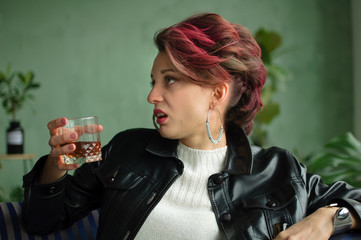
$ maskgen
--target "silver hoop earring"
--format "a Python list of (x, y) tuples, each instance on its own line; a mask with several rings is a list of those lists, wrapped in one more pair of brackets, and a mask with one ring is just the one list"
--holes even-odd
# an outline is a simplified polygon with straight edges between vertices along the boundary
[(159, 128), (156, 122), (156, 118), (154, 114), (153, 114), (152, 118), (154, 127), (157, 129), (155, 130), (159, 130)]
[(217, 107), (216, 109), (219, 115), (220, 121), (221, 123), (220, 132), (218, 137), (215, 141), (211, 135), (211, 133), (209, 125), (209, 117), (210, 113), (213, 109), (213, 108), (209, 110), (207, 115), (206, 124), (207, 134), (210, 141), (214, 144), (216, 144), (220, 142), (223, 132), (223, 128), (222, 119), (219, 109)]

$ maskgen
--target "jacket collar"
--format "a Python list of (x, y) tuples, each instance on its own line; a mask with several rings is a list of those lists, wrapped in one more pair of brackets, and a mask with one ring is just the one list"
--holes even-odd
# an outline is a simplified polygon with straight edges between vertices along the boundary
[(177, 159), (177, 148), (178, 140), (173, 140), (164, 138), (157, 132), (146, 147), (146, 150), (151, 153), (162, 157), (176, 157)]
[(225, 167), (225, 171), (231, 174), (236, 175), (250, 174), (252, 172), (253, 160), (252, 152), (250, 144), (247, 136), (242, 128), (237, 125), (233, 123), (228, 123), (226, 127), (226, 132), (228, 151), (227, 162)]
[[(227, 156), (227, 160), (224, 171), (229, 173), (233, 175), (238, 175), (249, 174), (252, 172), (253, 160), (251, 147), (247, 136), (241, 127), (232, 123), (228, 123), (226, 129), (227, 143), (228, 149)], [(146, 150), (151, 153), (163, 157), (173, 157), (177, 158), (177, 148), (178, 140), (172, 140), (163, 138), (158, 132), (146, 147)]]

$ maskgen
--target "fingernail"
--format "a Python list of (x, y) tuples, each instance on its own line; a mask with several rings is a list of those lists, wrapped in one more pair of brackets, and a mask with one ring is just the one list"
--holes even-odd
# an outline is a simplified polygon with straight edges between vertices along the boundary
[(74, 150), (74, 148), (75, 150), (74, 145), (72, 145), (72, 144), (68, 146), (69, 151), (70, 150)]
[(66, 122), (65, 118), (62, 118), (61, 120), (61, 124), (66, 124)]
[(71, 139), (76, 139), (76, 134), (74, 133), (73, 132), (70, 136)]

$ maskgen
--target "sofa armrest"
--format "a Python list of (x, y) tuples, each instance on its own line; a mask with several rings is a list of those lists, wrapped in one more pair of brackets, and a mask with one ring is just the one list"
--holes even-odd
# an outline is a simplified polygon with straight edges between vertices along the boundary
[(21, 211), (21, 207), (22, 203), (16, 202), (0, 202), (0, 239), (58, 239), (66, 239), (83, 240), (96, 239), (97, 230), (98, 226), (99, 210), (94, 210), (87, 216), (81, 219), (76, 222), (70, 227), (64, 230), (58, 231), (51, 234), (42, 236), (29, 234), (25, 231), (22, 220)]

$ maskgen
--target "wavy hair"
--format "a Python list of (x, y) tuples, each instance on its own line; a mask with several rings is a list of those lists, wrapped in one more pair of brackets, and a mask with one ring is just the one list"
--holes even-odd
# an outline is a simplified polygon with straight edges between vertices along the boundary
[(231, 95), (229, 105), (225, 119), (225, 123), (233, 122), (241, 126), (247, 134), (251, 133), (253, 126), (253, 120), (262, 104), (260, 94), (267, 75), (264, 65), (261, 59), (261, 50), (257, 43), (248, 29), (238, 24), (230, 23), (218, 14), (208, 13), (203, 13), (188, 18), (181, 22), (164, 29), (157, 33), (154, 38), (155, 43), (159, 51), (167, 53), (171, 61), (177, 69), (194, 83), (207, 86), (216, 85), (223, 82), (231, 84)]

